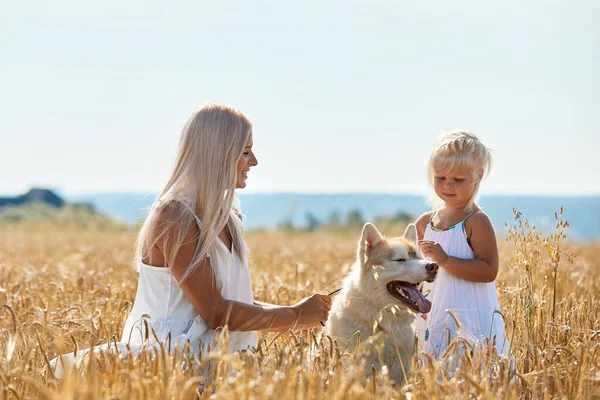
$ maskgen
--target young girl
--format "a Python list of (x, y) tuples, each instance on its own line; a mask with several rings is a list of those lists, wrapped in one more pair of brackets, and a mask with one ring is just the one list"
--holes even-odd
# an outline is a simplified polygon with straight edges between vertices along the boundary
[[(249, 170), (259, 164), (253, 152), (252, 125), (248, 118), (235, 109), (227, 106), (211, 104), (203, 107), (194, 112), (186, 123), (181, 134), (175, 163), (167, 183), (157, 198), (138, 236), (136, 253), (134, 262), (140, 273), (135, 301), (125, 325), (120, 343), (98, 346), (94, 350), (118, 349), (121, 353), (130, 350), (135, 354), (143, 346), (168, 341), (172, 350), (189, 342), (197, 353), (204, 344), (212, 343), (218, 335), (218, 328), (228, 326), (230, 351), (243, 350), (257, 345), (257, 330), (277, 331), (315, 327), (327, 319), (332, 299), (326, 295), (315, 294), (291, 306), (278, 306), (254, 301), (240, 211), (234, 206), (235, 190), (245, 188)], [(68, 371), (87, 354), (89, 349), (65, 355), (53, 360), (58, 375), (62, 374), (62, 365)]]
[[(454, 131), (440, 137), (428, 163), (429, 181), (433, 188), (435, 210), (422, 215), (417, 219), (416, 224), (421, 251), (424, 257), (436, 262), (440, 267), (436, 281), (423, 287), (432, 302), (432, 308), (427, 317), (427, 328), (422, 336), (424, 351), (440, 357), (457, 334), (475, 344), (488, 339), (493, 343), (498, 354), (508, 356), (509, 349), (502, 316), (496, 311), (500, 310), (494, 281), (498, 272), (498, 252), (494, 230), (488, 217), (475, 203), (481, 180), (489, 172), (492, 160), (491, 153), (477, 137), (470, 132)], [(460, 322), (458, 327), (449, 312)], [(436, 206), (441, 199), (441, 207)]]

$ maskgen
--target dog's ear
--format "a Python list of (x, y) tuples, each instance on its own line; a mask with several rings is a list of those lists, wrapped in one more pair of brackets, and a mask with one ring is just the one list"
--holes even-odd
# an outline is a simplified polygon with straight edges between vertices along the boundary
[(359, 244), (362, 249), (365, 245), (368, 248), (372, 248), (381, 242), (382, 238), (380, 233), (375, 226), (371, 223), (366, 223), (363, 228), (362, 233), (361, 241)]
[(403, 238), (408, 241), (411, 242), (416, 245), (418, 237), (417, 236), (417, 230), (415, 224), (411, 223), (407, 227), (404, 233)]

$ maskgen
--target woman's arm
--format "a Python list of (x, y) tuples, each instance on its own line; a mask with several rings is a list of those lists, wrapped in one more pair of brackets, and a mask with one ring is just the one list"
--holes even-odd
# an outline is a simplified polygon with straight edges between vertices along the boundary
[[(305, 299), (293, 306), (272, 306), (248, 304), (223, 298), (213, 273), (210, 258), (206, 258), (194, 272), (185, 280), (179, 283), (182, 290), (191, 302), (198, 313), (211, 329), (227, 325), (233, 331), (270, 330), (304, 329), (316, 326), (322, 321), (326, 321), (331, 304), (331, 300), (328, 296), (316, 294)], [(199, 234), (197, 225), (187, 234), (184, 242), (177, 252), (172, 265), (168, 265), (175, 278), (180, 281), (191, 261), (196, 250)], [(169, 244), (160, 243), (164, 246)]]
[[(257, 306), (263, 307), (267, 309), (271, 309), (279, 307), (282, 307), (277, 305), (260, 301), (254, 300), (253, 303)], [(281, 327), (274, 327), (266, 329), (265, 330), (269, 332), (279, 332), (286, 331), (294, 328), (289, 328), (285, 326)], [(301, 328), (300, 326), (299, 329)]]
[(277, 307), (279, 306), (270, 303), (262, 302), (257, 300), (253, 300), (253, 304), (258, 306), (269, 307)]
[(494, 231), (491, 223), (487, 215), (482, 212), (478, 212), (472, 216), (467, 220), (465, 228), (475, 255), (475, 259), (463, 259), (447, 255), (438, 243), (428, 242), (424, 242), (420, 244), (421, 249), (425, 257), (435, 262), (451, 274), (457, 277), (468, 281), (477, 282), (492, 282), (496, 279), (499, 267), (497, 243)]

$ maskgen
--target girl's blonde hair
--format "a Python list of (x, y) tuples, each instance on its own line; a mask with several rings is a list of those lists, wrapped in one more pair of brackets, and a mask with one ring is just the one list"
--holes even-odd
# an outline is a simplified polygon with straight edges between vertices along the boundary
[(241, 214), (233, 205), (237, 178), (237, 163), (243, 152), (252, 130), (252, 125), (249, 119), (239, 111), (231, 107), (217, 104), (208, 104), (198, 109), (189, 117), (182, 130), (173, 168), (167, 183), (151, 207), (149, 214), (138, 235), (136, 246), (135, 265), (148, 258), (151, 250), (160, 240), (163, 244), (165, 263), (172, 267), (179, 249), (190, 241), (189, 235), (196, 225), (199, 230), (198, 243), (193, 257), (182, 278), (183, 281), (198, 268), (217, 239), (218, 234), (227, 226), (232, 240), (232, 250), (237, 252), (243, 263), (246, 258), (246, 249), (243, 237), (243, 228)]
[[(471, 197), (465, 209), (467, 211), (472, 211), (476, 205), (477, 197), (482, 178), (490, 172), (492, 161), (491, 151), (472, 132), (456, 130), (442, 134), (438, 139), (435, 147), (428, 161), (428, 180), (433, 189), (435, 171), (442, 171), (446, 173), (451, 173), (463, 168), (467, 168), (472, 172), (472, 176), (475, 182), (475, 186)], [(434, 192), (432, 196), (431, 202), (434, 208), (439, 208), (439, 204), (441, 200)]]

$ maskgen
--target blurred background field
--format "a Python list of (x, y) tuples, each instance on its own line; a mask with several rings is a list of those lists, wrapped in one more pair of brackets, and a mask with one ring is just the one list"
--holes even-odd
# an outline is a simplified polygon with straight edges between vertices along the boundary
[[(209, 365), (191, 361), (183, 366), (167, 355), (130, 360), (101, 359), (87, 366), (83, 377), (57, 384), (45, 367), (50, 357), (120, 337), (122, 327), (135, 295), (137, 276), (131, 259), (136, 230), (118, 225), (100, 225), (38, 220), (0, 225), (0, 397), (7, 398), (267, 398), (559, 398), (595, 398), (600, 388), (600, 243), (591, 241), (567, 242), (559, 235), (566, 225), (559, 216), (557, 235), (542, 238), (520, 218), (506, 234), (508, 240), (500, 240), (501, 268), (497, 286), (517, 368), (517, 375), (511, 375), (505, 364), (477, 351), (455, 378), (439, 377), (415, 358), (413, 373), (407, 385), (399, 387), (390, 384), (384, 371), (369, 373), (366, 381), (341, 365), (343, 357), (358, 365), (361, 357), (332, 350), (329, 341), (317, 332), (307, 333), (262, 334), (258, 352), (252, 356), (216, 356), (210, 369), (214, 379), (203, 383), (203, 392), (198, 391), (200, 379), (192, 365)], [(251, 250), (250, 262), (256, 299), (279, 304), (290, 304), (314, 292), (328, 292), (337, 288), (353, 262), (360, 226), (335, 230), (317, 229), (313, 232), (285, 229), (247, 232), (247, 243)], [(381, 230), (393, 236), (402, 232), (404, 226), (390, 224)], [(557, 270), (556, 290), (553, 273)]]

